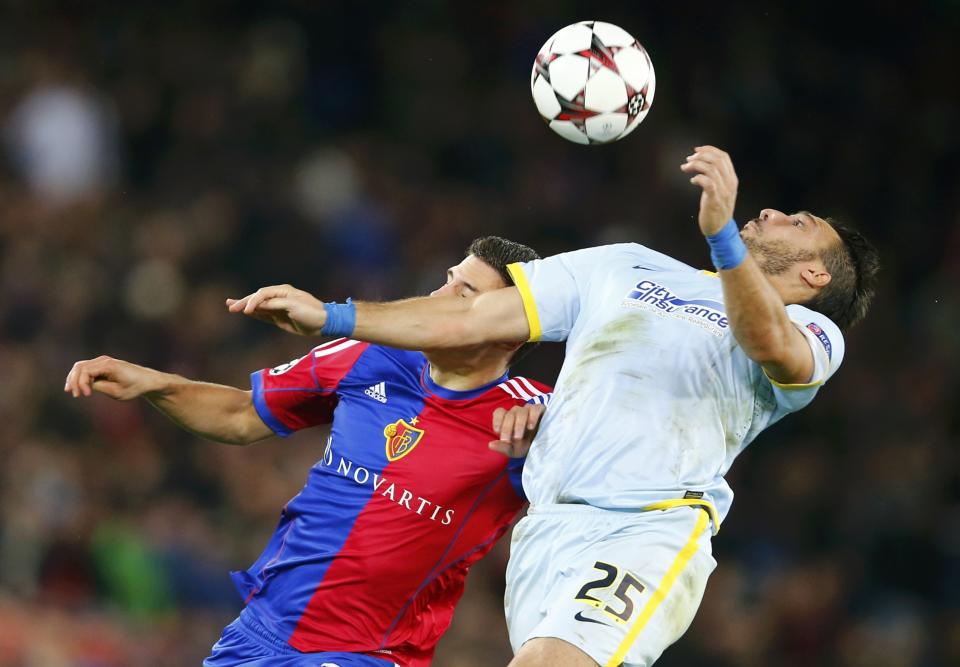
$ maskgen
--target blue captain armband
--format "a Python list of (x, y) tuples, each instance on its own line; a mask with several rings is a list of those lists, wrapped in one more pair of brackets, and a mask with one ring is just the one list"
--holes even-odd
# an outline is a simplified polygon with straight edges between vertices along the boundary
[(744, 260), (748, 253), (747, 248), (740, 236), (738, 227), (734, 219), (730, 219), (722, 229), (714, 235), (705, 237), (711, 251), (711, 258), (713, 263), (718, 270), (729, 270), (738, 267)]
[(321, 335), (339, 337), (350, 337), (355, 329), (356, 317), (356, 306), (349, 297), (345, 303), (325, 302), (324, 306), (327, 316), (326, 322), (321, 330)]

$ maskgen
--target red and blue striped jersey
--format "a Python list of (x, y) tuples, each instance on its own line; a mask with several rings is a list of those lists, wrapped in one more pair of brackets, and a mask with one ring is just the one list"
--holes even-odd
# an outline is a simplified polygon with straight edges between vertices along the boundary
[(506, 458), (486, 447), (495, 436), (491, 426), (494, 409), (545, 401), (550, 388), (524, 378), (506, 376), (471, 391), (451, 391), (433, 383), (425, 355), (340, 338), (315, 348), (301, 359), (252, 375), (254, 405), (261, 418), (279, 435), (332, 421), (331, 435), (321, 460), (311, 468), (306, 486), (283, 508), (279, 524), (266, 549), (250, 569), (231, 574), (250, 610), (265, 628), (302, 652), (346, 651), (386, 657), (405, 667), (428, 665), (440, 636), (448, 628), (469, 567), (491, 549), (525, 502), (521, 485), (522, 460)]

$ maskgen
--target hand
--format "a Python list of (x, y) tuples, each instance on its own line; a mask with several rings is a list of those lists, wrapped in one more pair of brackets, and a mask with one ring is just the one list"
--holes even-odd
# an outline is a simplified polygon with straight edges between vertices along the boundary
[(231, 313), (241, 313), (272, 324), (288, 332), (307, 336), (318, 335), (326, 322), (326, 313), (323, 303), (307, 292), (295, 288), (290, 285), (279, 285), (261, 288), (254, 293), (240, 299), (227, 298), (226, 303)]
[(66, 377), (64, 391), (76, 397), (92, 395), (93, 390), (117, 400), (131, 400), (158, 388), (157, 379), (162, 375), (155, 370), (106, 356), (100, 356), (95, 359), (76, 362)]
[(682, 172), (696, 174), (689, 180), (702, 188), (698, 220), (701, 231), (705, 236), (711, 236), (719, 232), (733, 216), (737, 193), (738, 181), (729, 154), (713, 146), (695, 147), (693, 155), (687, 156), (685, 164), (681, 165)]
[(489, 443), (489, 448), (500, 453), (512, 458), (520, 458), (526, 456), (539, 427), (539, 423), (545, 410), (545, 406), (538, 404), (529, 404), (521, 406), (514, 406), (509, 411), (504, 408), (496, 408), (493, 417), (493, 430), (499, 434), (500, 439)]

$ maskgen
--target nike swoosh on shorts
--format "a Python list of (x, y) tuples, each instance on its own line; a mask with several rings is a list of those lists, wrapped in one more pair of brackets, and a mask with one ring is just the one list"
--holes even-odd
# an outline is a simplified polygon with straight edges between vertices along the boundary
[(603, 625), (607, 625), (606, 623), (593, 619), (582, 616), (582, 612), (577, 612), (574, 616), (575, 620), (586, 622), (595, 623)]

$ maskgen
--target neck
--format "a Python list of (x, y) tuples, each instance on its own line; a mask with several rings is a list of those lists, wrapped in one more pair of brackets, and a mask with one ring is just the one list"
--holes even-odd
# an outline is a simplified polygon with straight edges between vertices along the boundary
[(441, 354), (432, 354), (428, 356), (430, 377), (433, 382), (447, 389), (455, 391), (468, 391), (492, 382), (500, 377), (506, 372), (508, 367), (505, 359), (467, 359), (452, 357), (445, 357)]
[(775, 275), (764, 274), (768, 281), (774, 288), (785, 305), (794, 304), (802, 304), (807, 302), (815, 295), (815, 291), (806, 285), (800, 284), (787, 273)]

